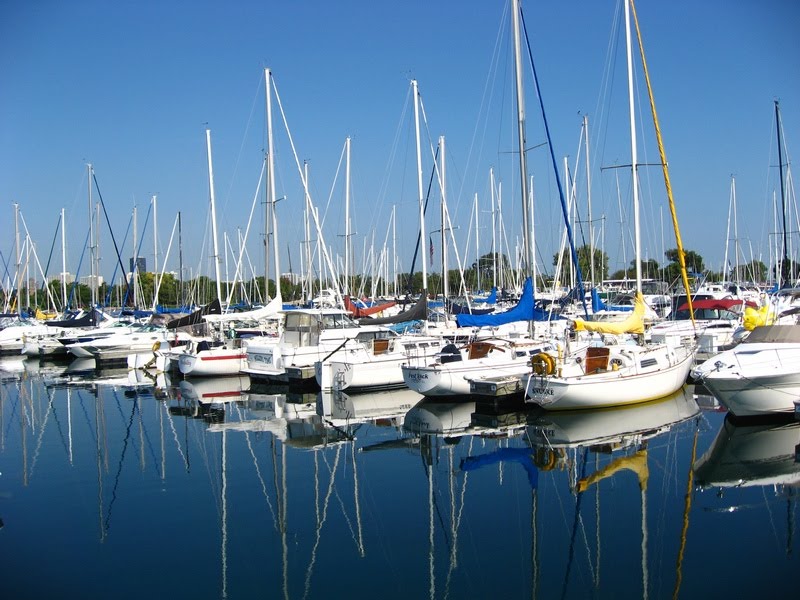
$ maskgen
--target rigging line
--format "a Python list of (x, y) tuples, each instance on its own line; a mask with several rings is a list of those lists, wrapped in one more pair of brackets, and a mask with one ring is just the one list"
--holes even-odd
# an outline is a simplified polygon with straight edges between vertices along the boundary
[(665, 187), (677, 245), (679, 263), (681, 268), (681, 277), (686, 292), (690, 315), (694, 327), (695, 321), (690, 288), (686, 267), (685, 254), (678, 226), (678, 220), (671, 185), (667, 160), (656, 110), (655, 102), (644, 52), (643, 41), (633, 0), (629, 0), (630, 6), (636, 29), (641, 60), (647, 87), (653, 121), (661, 162)]
[[(106, 303), (107, 305), (110, 301), (112, 289), (116, 280), (118, 265), (115, 264), (112, 274), (111, 284), (109, 288), (108, 292), (106, 296)], [(127, 241), (128, 234), (130, 233), (132, 222), (132, 214), (126, 229), (125, 235), (122, 242), (123, 248)]]
[(56, 230), (54, 235), (47, 261), (45, 267), (44, 272), (44, 276), (42, 284), (39, 290), (43, 290), (46, 284), (47, 280), (47, 275), (51, 261), (59, 231), (61, 224), (61, 212), (59, 212), (59, 216), (57, 221)]
[[(351, 535), (361, 555), (363, 549), (357, 538), (356, 533), (349, 516), (344, 506), (344, 503), (338, 491), (338, 489), (334, 488), (334, 493), (341, 509), (346, 523), (350, 531)], [(328, 467), (331, 474), (331, 479), (333, 479), (335, 467), (332, 472), (326, 457), (324, 459), (325, 463)], [(342, 446), (337, 446), (337, 457), (336, 459), (337, 465), (339, 460), (339, 448)]]
[[(574, 544), (577, 531), (580, 512), (581, 501), (583, 496), (583, 492), (578, 491), (575, 506), (575, 518), (573, 522), (573, 526), (570, 541), (567, 567), (562, 587), (562, 593), (561, 598), (564, 600), (567, 596), (567, 590), (569, 578), (574, 556)], [(585, 475), (588, 454), (588, 447), (584, 447), (584, 454), (581, 469), (581, 480)]]
[[(411, 283), (418, 255), (420, 251), (421, 235), (421, 229), (417, 236), (416, 243), (411, 265), (406, 283), (406, 292), (411, 293)], [(425, 199), (423, 214), (427, 215), (428, 202), (429, 202), (432, 190), (436, 170), (435, 165), (431, 172)], [(439, 151), (438, 146), (434, 155), (434, 165), (437, 163)]]
[(306, 574), (303, 599), (307, 598), (310, 590), (311, 578), (313, 567), (316, 561), (317, 550), (321, 539), (321, 530), (327, 518), (327, 514), (331, 495), (334, 491), (335, 477), (335, 473), (338, 467), (341, 451), (341, 444), (336, 449), (334, 464), (333, 468), (331, 468), (323, 453), (323, 457), (331, 475), (322, 509), (322, 515), (315, 532), (315, 540)]
[[(111, 498), (109, 502), (107, 515), (105, 520), (104, 533), (109, 532), (112, 510), (117, 498), (117, 491), (120, 480), (123, 464), (133, 423), (135, 414), (137, 411), (137, 399), (135, 396), (132, 402), (132, 408), (123, 443), (123, 446), (113, 487), (112, 488)], [(114, 396), (119, 408), (119, 399), (115, 389)]]
[[(176, 446), (180, 455), (183, 460), (187, 474), (190, 471), (188, 457), (184, 454), (183, 449), (178, 438), (177, 431), (175, 427), (174, 420), (168, 413), (168, 422), (170, 426)], [(164, 402), (164, 407), (168, 410), (168, 406)]]
[(684, 509), (680, 539), (680, 545), (677, 557), (675, 586), (673, 590), (672, 599), (677, 600), (682, 581), (682, 566), (686, 545), (692, 496), (694, 473), (693, 465), (695, 461), (699, 434), (699, 420), (696, 425), (689, 466), (688, 473), (686, 490), (684, 498)]
[(571, 226), (570, 226), (564, 193), (558, 168), (547, 119), (544, 108), (543, 98), (539, 84), (524, 16), (520, 9), (520, 14), (533, 77), (538, 98), (549, 149), (552, 162), (564, 220), (570, 247), (572, 259), (575, 265), (576, 272), (580, 297), (586, 318), (589, 318), (587, 305), (585, 299), (585, 292), (582, 275), (580, 269)]
[[(159, 473), (158, 464), (158, 460), (150, 437), (147, 429), (143, 427), (143, 434), (146, 442), (151, 454), (153, 461), (153, 465), (157, 474)], [(140, 421), (142, 423), (143, 415), (140, 409), (139, 412)], [(144, 396), (151, 396), (151, 394), (144, 394)], [(136, 397), (138, 398), (140, 397), (137, 392)]]
[(30, 468), (29, 477), (32, 478), (42, 444), (44, 434), (49, 416), (53, 408), (52, 397), (48, 403), (48, 408), (43, 421), (40, 427), (40, 431), (38, 437), (36, 446)]
[(110, 221), (94, 171), (92, 169), (92, 176), (98, 195), (109, 230), (115, 250), (119, 265), (123, 275), (123, 277), (126, 281), (126, 298), (130, 290), (130, 282), (127, 277), (116, 240), (111, 227)]
[[(53, 414), (57, 429), (63, 445), (66, 452), (69, 454), (69, 450), (67, 440), (66, 440), (59, 420), (54, 405), (53, 408)], [(52, 395), (53, 388), (48, 388), (45, 389), (52, 407), (53, 404), (53, 393)]]
[[(272, 504), (266, 487), (266, 483), (260, 469), (259, 463), (254, 451), (250, 437), (250, 432), (245, 431), (245, 438), (247, 447), (251, 455), (255, 469), (257, 478), (261, 485), (262, 491), (273, 518), (273, 522), (277, 532), (277, 515), (275, 509)], [(241, 413), (240, 408), (237, 404), (236, 409), (241, 419)]]

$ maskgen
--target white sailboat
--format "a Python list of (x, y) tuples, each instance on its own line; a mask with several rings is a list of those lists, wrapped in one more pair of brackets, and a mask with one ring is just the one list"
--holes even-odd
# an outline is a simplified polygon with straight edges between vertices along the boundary
[[(686, 381), (696, 350), (694, 344), (671, 347), (667, 344), (622, 343), (615, 335), (625, 333), (644, 334), (643, 316), (645, 309), (642, 291), (641, 249), (637, 171), (637, 154), (630, 21), (630, 4), (625, 1), (625, 13), (627, 52), (629, 108), (632, 159), (631, 163), (635, 236), (636, 304), (632, 315), (622, 323), (587, 322), (575, 320), (575, 329), (606, 334), (602, 346), (591, 346), (582, 351), (563, 354), (543, 353), (533, 361), (531, 372), (522, 378), (526, 400), (551, 410), (578, 409), (624, 405), (644, 402), (666, 396), (680, 389)], [(659, 137), (659, 147), (667, 183), (666, 159)], [(679, 253), (682, 257), (682, 248), (678, 237)], [(651, 106), (655, 118), (654, 104), (651, 95)]]

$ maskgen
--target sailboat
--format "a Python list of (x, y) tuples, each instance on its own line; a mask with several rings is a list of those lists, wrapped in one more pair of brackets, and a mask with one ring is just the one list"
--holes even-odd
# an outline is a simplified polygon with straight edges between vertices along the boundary
[[(589, 347), (579, 351), (563, 353), (543, 352), (533, 358), (531, 371), (521, 379), (527, 400), (550, 410), (576, 409), (627, 405), (648, 401), (674, 393), (684, 385), (694, 360), (696, 349), (694, 344), (671, 346), (667, 344), (620, 343), (619, 334), (635, 334), (643, 337), (645, 304), (642, 293), (641, 249), (637, 168), (637, 154), (632, 64), (630, 14), (631, 3), (626, 0), (625, 5), (629, 106), (632, 159), (631, 163), (635, 236), (636, 298), (634, 310), (625, 321), (617, 323), (574, 321), (574, 330), (605, 334), (603, 345)], [(668, 172), (659, 133), (656, 127), (665, 180), (672, 205)], [(683, 257), (680, 237), (676, 228), (679, 256)], [(651, 91), (651, 107), (655, 121), (655, 109)], [(677, 220), (673, 212), (673, 224), (677, 226)], [(684, 285), (688, 288), (688, 282), (684, 275)]]

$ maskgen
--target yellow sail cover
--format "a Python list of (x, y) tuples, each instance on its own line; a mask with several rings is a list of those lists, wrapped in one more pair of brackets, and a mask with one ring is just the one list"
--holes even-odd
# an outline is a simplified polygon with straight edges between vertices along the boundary
[(633, 311), (624, 321), (610, 322), (602, 321), (594, 322), (577, 319), (574, 322), (575, 330), (601, 333), (616, 334), (632, 333), (636, 334), (640, 334), (644, 333), (644, 325), (645, 303), (641, 292), (637, 292)]
[(757, 309), (747, 306), (745, 309), (743, 320), (743, 325), (746, 330), (751, 331), (759, 326), (772, 325), (775, 319), (775, 312), (768, 304)]

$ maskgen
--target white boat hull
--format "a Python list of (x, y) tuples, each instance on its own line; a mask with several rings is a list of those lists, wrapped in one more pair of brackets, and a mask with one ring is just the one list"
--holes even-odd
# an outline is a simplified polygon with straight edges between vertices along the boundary
[(800, 402), (800, 344), (746, 343), (714, 356), (691, 373), (734, 415), (740, 417), (773, 414), (786, 414), (795, 411), (795, 403)]
[(183, 375), (190, 376), (208, 376), (237, 375), (247, 366), (247, 354), (245, 348), (230, 348), (222, 347), (194, 352), (178, 353), (171, 358), (177, 358), (178, 368)]
[(616, 356), (625, 356), (628, 361), (635, 360), (641, 365), (647, 358), (648, 353), (661, 355), (662, 362), (646, 367), (625, 366), (601, 372), (563, 377), (556, 375), (538, 375), (531, 373), (522, 378), (522, 384), (525, 390), (525, 400), (539, 405), (548, 410), (570, 410), (622, 406), (646, 402), (668, 396), (678, 390), (685, 384), (694, 360), (694, 350), (687, 348), (669, 349), (671, 357), (666, 363), (662, 359), (666, 345), (651, 349), (636, 348), (631, 357), (625, 354), (626, 347), (614, 348)]

